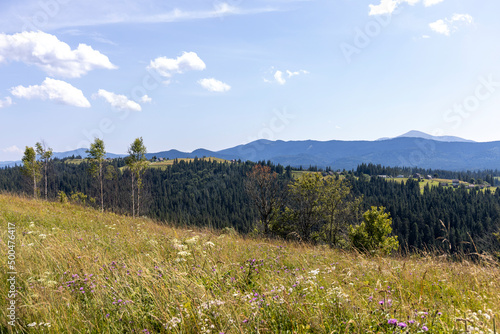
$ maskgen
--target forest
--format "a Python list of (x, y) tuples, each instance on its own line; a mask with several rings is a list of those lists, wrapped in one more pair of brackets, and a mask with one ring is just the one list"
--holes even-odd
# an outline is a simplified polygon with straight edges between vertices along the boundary
[[(345, 199), (358, 200), (358, 206), (349, 212), (337, 217), (346, 223), (338, 232), (340, 236), (348, 235), (348, 225), (358, 223), (362, 213), (373, 207), (384, 207), (392, 220), (392, 235), (397, 236), (400, 252), (412, 252), (416, 250), (426, 250), (455, 253), (497, 252), (500, 246), (494, 235), (500, 230), (500, 187), (496, 191), (472, 189), (432, 187), (427, 186), (421, 191), (418, 180), (410, 179), (406, 182), (394, 182), (376, 176), (383, 173), (395, 175), (401, 173), (410, 174), (418, 171), (370, 165), (359, 165), (357, 170), (334, 173), (329, 170), (314, 173), (317, 169), (312, 166), (308, 172), (266, 162), (235, 161), (222, 163), (204, 159), (195, 159), (189, 162), (175, 160), (171, 165), (165, 168), (147, 168), (142, 176), (141, 205), (133, 205), (131, 193), (132, 170), (128, 168), (126, 159), (106, 159), (102, 167), (103, 206), (106, 211), (129, 214), (135, 214), (182, 226), (204, 226), (216, 229), (232, 228), (243, 234), (258, 232), (259, 223), (262, 217), (248, 190), (249, 177), (255, 166), (264, 166), (275, 176), (280, 188), (286, 190), (296, 183), (297, 174), (326, 175), (347, 187)], [(88, 160), (54, 159), (47, 164), (47, 199), (63, 201), (67, 200), (85, 205), (100, 206), (99, 186), (91, 174), (91, 164)], [(284, 238), (295, 237), (312, 242), (326, 242), (333, 246), (326, 218), (314, 218), (307, 231), (291, 229), (291, 225), (283, 221), (285, 213), (308, 204), (301, 200), (305, 195), (292, 196), (289, 192), (276, 210), (282, 213), (279, 217), (269, 221), (269, 236)], [(23, 174), (21, 166), (0, 169), (0, 191), (19, 194), (32, 194), (33, 185), (29, 177)], [(451, 178), (493, 180), (498, 175), (496, 171), (460, 173), (442, 171), (422, 170), (423, 173)], [(45, 195), (44, 183), (42, 177), (38, 191), (41, 198)], [(335, 246), (342, 247), (342, 242), (335, 242)]]

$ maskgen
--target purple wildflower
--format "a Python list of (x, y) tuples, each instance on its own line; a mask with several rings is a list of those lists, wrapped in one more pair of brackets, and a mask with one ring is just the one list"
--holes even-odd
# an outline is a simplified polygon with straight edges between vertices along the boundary
[(388, 324), (393, 325), (397, 325), (398, 323), (397, 319), (392, 318), (388, 320)]

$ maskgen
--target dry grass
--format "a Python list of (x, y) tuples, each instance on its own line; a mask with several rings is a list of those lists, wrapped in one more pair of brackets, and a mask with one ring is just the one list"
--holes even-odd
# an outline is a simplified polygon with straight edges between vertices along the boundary
[[(8, 222), (15, 224), (17, 286), (18, 292), (16, 308), (18, 319), (15, 327), (9, 326), (6, 307), (2, 307), (2, 333), (248, 333), (419, 333), (429, 329), (429, 333), (494, 332), (494, 318), (498, 326), (500, 310), (500, 270), (495, 262), (488, 261), (478, 264), (465, 261), (451, 262), (445, 258), (433, 256), (393, 257), (373, 257), (299, 244), (248, 238), (206, 230), (185, 230), (159, 225), (148, 219), (136, 219), (72, 205), (39, 201), (0, 194), (0, 219), (2, 226), (2, 256), (7, 259)], [(0, 274), (2, 295), (7, 296), (7, 270)], [(395, 325), (390, 324), (392, 318), (398, 320)]]

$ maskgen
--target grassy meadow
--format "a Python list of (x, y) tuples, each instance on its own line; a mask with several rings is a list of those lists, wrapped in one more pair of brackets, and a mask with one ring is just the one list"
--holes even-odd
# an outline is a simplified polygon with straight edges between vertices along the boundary
[[(497, 263), (487, 259), (480, 263), (450, 261), (446, 257), (421, 254), (410, 257), (368, 257), (360, 254), (282, 241), (245, 238), (229, 231), (189, 230), (160, 225), (146, 218), (134, 219), (75, 205), (49, 202), (0, 194), (1, 254), (7, 263), (7, 242), (10, 235), (15, 235), (15, 262), (17, 297), (15, 327), (8, 324), (8, 269), (0, 272), (2, 299), (0, 333), (434, 333), (498, 333), (500, 320), (500, 269)], [(15, 224), (14, 234), (7, 229), (8, 223)]]

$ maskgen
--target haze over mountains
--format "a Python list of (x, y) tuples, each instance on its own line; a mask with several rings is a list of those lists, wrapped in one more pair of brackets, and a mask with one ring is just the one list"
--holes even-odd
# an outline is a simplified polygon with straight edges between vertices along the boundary
[[(453, 136), (433, 136), (426, 133), (419, 131), (413, 130), (408, 132), (397, 137), (395, 138), (419, 138), (432, 140), (444, 142), (475, 142), (475, 141)], [(386, 137), (378, 139), (378, 141), (384, 140), (395, 139)]]
[[(389, 166), (401, 166), (451, 170), (467, 170), (500, 169), (500, 141), (490, 142), (477, 142), (457, 137), (446, 136), (436, 137), (417, 131), (411, 131), (395, 138), (381, 139), (374, 141), (341, 141), (337, 140), (325, 141), (306, 140), (302, 141), (280, 141), (259, 140), (249, 143), (218, 151), (212, 151), (204, 149), (198, 149), (192, 152), (183, 152), (176, 150), (172, 150), (147, 154), (147, 158), (158, 157), (173, 159), (177, 158), (214, 157), (230, 160), (245, 160), (257, 161), (268, 160), (285, 165), (309, 167), (311, 165), (321, 167), (330, 166), (334, 169), (351, 169), (362, 163), (371, 163)], [(85, 156), (85, 148), (69, 152), (55, 153), (54, 156), (60, 158), (76, 155)], [(126, 155), (109, 153), (108, 158), (122, 157)], [(13, 165), (13, 162), (0, 163), (0, 166)]]

